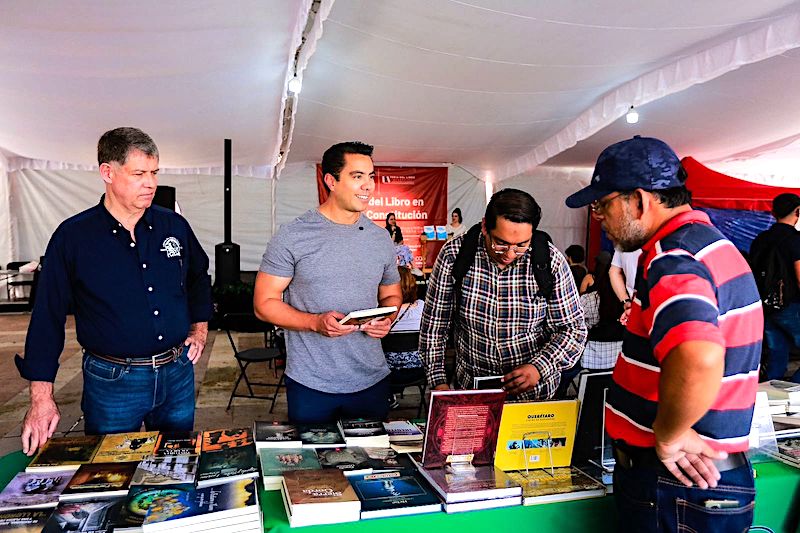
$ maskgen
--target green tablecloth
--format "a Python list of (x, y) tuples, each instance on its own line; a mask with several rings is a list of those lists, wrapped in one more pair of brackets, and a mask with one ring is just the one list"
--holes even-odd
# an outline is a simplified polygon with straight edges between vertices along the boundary
[[(300, 529), (324, 532), (358, 532), (413, 531), (417, 533), (428, 531), (450, 531), (460, 533), (498, 531), (526, 531), (564, 533), (592, 531), (596, 532), (615, 531), (617, 518), (612, 495), (602, 498), (525, 507), (520, 506), (491, 510), (469, 512), (450, 515), (439, 513), (393, 518), (367, 520), (358, 522)], [(798, 529), (800, 510), (800, 470), (776, 462), (755, 465), (757, 494), (755, 513), (755, 525), (766, 526), (777, 532), (795, 533)], [(279, 491), (261, 491), (260, 496), (264, 519), (264, 530), (279, 533), (290, 531)], [(4, 487), (16, 473), (24, 469), (30, 459), (20, 452), (14, 452), (0, 458), (0, 487)]]

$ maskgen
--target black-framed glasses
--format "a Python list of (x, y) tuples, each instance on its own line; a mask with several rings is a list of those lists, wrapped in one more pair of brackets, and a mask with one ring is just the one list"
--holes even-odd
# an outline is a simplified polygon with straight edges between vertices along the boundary
[(627, 194), (628, 193), (623, 191), (618, 193), (617, 194), (605, 199), (600, 199), (595, 201), (590, 204), (590, 208), (593, 213), (599, 214), (605, 211), (612, 201), (619, 197)]
[(498, 255), (506, 254), (511, 249), (516, 256), (521, 256), (528, 252), (531, 248), (529, 244), (524, 246), (514, 245), (507, 245), (495, 244), (494, 239), (491, 234), (487, 234), (489, 238), (490, 242), (490, 246), (493, 252)]

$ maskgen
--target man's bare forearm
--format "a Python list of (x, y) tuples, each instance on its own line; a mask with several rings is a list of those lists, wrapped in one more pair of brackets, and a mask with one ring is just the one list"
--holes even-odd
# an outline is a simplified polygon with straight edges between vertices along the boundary
[(318, 315), (300, 311), (279, 299), (269, 299), (255, 306), (255, 313), (258, 318), (279, 327), (295, 331), (314, 331), (318, 320)]

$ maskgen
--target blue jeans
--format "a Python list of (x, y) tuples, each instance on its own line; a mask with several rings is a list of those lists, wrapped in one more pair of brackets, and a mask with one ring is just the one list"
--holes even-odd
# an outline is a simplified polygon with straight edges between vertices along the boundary
[[(787, 369), (791, 346), (800, 347), (800, 303), (795, 302), (780, 311), (765, 316), (765, 339), (769, 352), (766, 370), (767, 379), (783, 379)], [(800, 383), (800, 370), (792, 376), (791, 381)]]
[(188, 431), (193, 429), (195, 401), (194, 394), (194, 372), (192, 363), (188, 358), (188, 346), (176, 361), (156, 368), (149, 366), (136, 366), (117, 364), (102, 360), (88, 353), (83, 355), (83, 371), (84, 385), (82, 401), (86, 434), (102, 434), (140, 431), (143, 421), (147, 430), (168, 431)]
[(286, 376), (285, 381), (286, 385), (289, 421), (293, 423), (312, 423), (329, 422), (344, 418), (366, 418), (384, 420), (388, 417), (389, 405), (387, 399), (390, 392), (390, 380), (388, 376), (374, 385), (362, 391), (338, 394), (319, 391), (305, 386)]
[[(684, 531), (688, 532), (745, 533), (752, 523), (755, 504), (755, 489), (751, 464), (747, 462), (744, 466), (723, 472), (716, 488), (703, 490), (697, 487), (686, 487), (671, 475), (665, 468), (660, 469), (637, 467), (625, 469), (618, 465), (614, 471), (614, 494), (619, 518), (618, 531), (635, 533)], [(705, 503), (710, 500), (736, 501), (736, 507), (715, 509), (706, 507)]]

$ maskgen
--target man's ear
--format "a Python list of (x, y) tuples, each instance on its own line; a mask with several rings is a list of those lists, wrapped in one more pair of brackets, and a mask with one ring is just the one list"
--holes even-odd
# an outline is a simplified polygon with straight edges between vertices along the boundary
[(484, 216), (481, 220), (481, 231), (484, 236), (488, 235), (487, 234), (486, 225), (486, 220)]
[(108, 184), (111, 184), (113, 180), (112, 179), (113, 169), (110, 163), (102, 163), (99, 168), (100, 174), (104, 182)]
[(639, 211), (639, 215), (638, 218), (642, 218), (646, 214), (656, 207), (657, 201), (655, 197), (649, 192), (642, 189), (637, 189), (632, 193), (633, 199), (637, 206)]
[(329, 190), (333, 190), (334, 186), (334, 185), (337, 181), (335, 177), (331, 174), (330, 173), (326, 173), (323, 178), (326, 185), (328, 186)]

